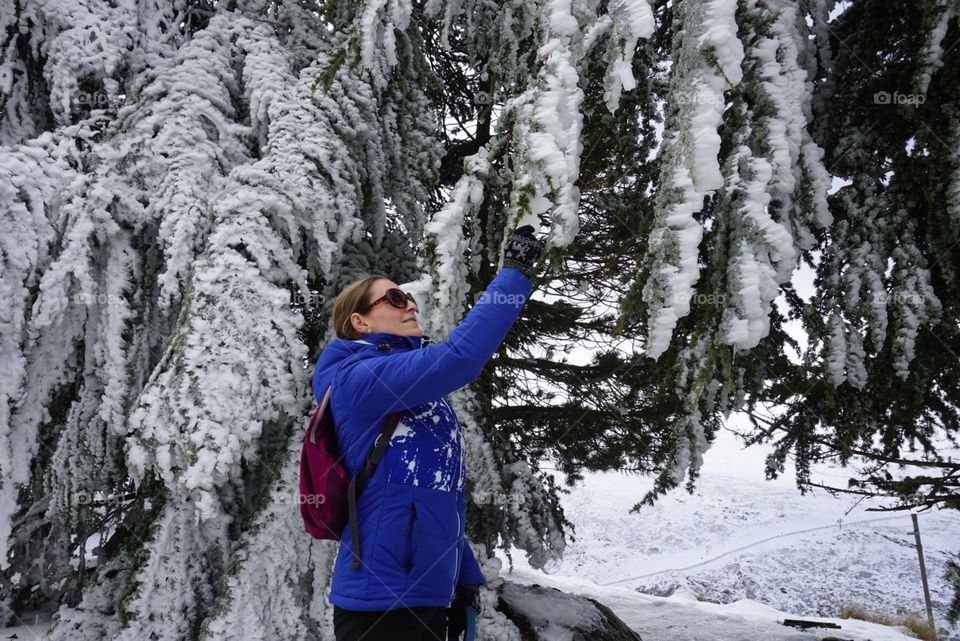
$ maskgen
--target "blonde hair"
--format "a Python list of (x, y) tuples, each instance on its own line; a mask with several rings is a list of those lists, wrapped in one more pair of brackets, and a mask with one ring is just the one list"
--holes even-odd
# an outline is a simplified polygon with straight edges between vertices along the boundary
[(332, 313), (332, 320), (335, 333), (339, 338), (352, 340), (363, 336), (353, 326), (350, 319), (353, 312), (364, 314), (369, 303), (368, 298), (369, 291), (374, 282), (381, 280), (390, 280), (387, 276), (379, 274), (373, 274), (358, 280), (354, 281), (344, 288), (334, 301)]

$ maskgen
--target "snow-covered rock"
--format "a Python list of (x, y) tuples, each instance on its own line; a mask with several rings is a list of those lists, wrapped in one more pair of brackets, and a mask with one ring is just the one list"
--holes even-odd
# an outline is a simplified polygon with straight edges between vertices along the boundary
[(591, 598), (563, 592), (554, 588), (537, 585), (522, 585), (505, 581), (499, 601), (498, 609), (505, 614), (519, 628), (522, 641), (641, 641), (641, 637), (629, 627), (607, 607)]

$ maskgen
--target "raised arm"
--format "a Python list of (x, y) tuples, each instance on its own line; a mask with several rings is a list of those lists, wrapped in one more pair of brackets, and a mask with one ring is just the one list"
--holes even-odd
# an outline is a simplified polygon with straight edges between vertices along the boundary
[(350, 404), (358, 415), (370, 417), (380, 416), (435, 400), (473, 381), (503, 341), (530, 294), (532, 284), (522, 272), (506, 266), (495, 277), (461, 323), (444, 342), (407, 352), (366, 358), (346, 365), (336, 374), (336, 388), (352, 397), (344, 400)]

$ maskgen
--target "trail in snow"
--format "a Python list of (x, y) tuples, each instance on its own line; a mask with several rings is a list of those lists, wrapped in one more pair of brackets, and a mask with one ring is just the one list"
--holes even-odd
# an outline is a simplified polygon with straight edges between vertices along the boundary
[[(719, 560), (756, 547), (769, 542), (822, 530), (830, 530), (838, 528), (837, 523), (793, 531), (771, 536), (722, 553), (704, 561), (682, 567), (663, 569), (640, 575), (608, 582), (599, 583), (602, 587), (647, 578), (672, 572), (682, 572), (708, 566)], [(886, 521), (903, 519), (906, 515), (861, 520), (843, 523), (843, 525), (850, 526)]]
[[(591, 582), (599, 589), (624, 589), (654, 595), (668, 595), (679, 587), (707, 599), (726, 605), (747, 598), (802, 618), (837, 616), (842, 606), (856, 605), (873, 612), (914, 613), (926, 618), (916, 547), (909, 512), (877, 517), (866, 509), (878, 504), (817, 491), (800, 495), (790, 472), (772, 483), (764, 478), (766, 452), (762, 446), (743, 450), (733, 435), (723, 431), (705, 457), (702, 474), (693, 495), (679, 489), (634, 513), (630, 510), (652, 486), (652, 479), (617, 472), (589, 473), (560, 498), (563, 509), (576, 528), (561, 560), (548, 563), (542, 574), (561, 580), (574, 577)], [(949, 629), (945, 614), (954, 592), (945, 579), (946, 561), (960, 551), (960, 510), (932, 510), (920, 515), (920, 528), (934, 611), (943, 641), (960, 641), (960, 627)], [(851, 474), (840, 468), (815, 469), (815, 480), (841, 481)], [(532, 572), (521, 550), (512, 554), (515, 570)], [(555, 474), (561, 487), (565, 479)]]

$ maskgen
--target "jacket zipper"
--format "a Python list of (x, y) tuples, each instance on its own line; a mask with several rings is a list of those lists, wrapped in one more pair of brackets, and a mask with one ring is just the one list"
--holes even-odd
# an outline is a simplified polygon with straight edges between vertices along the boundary
[(414, 522), (416, 518), (416, 511), (415, 504), (411, 503), (410, 519), (407, 525), (405, 539), (406, 543), (405, 548), (405, 562), (407, 571), (409, 572), (412, 566), (412, 549), (413, 545), (412, 536), (412, 530)]
[(411, 506), (410, 518), (407, 525), (406, 534), (408, 538), (412, 535), (412, 529), (413, 523), (416, 517), (416, 513), (415, 504), (412, 503)]
[[(458, 543), (456, 547), (456, 557), (455, 574), (459, 579), (460, 567), (460, 539), (459, 535), (460, 525), (459, 511), (456, 512), (457, 521)], [(450, 597), (451, 601), (454, 599), (456, 592), (457, 585), (454, 585)], [(462, 544), (466, 544), (465, 542)]]

